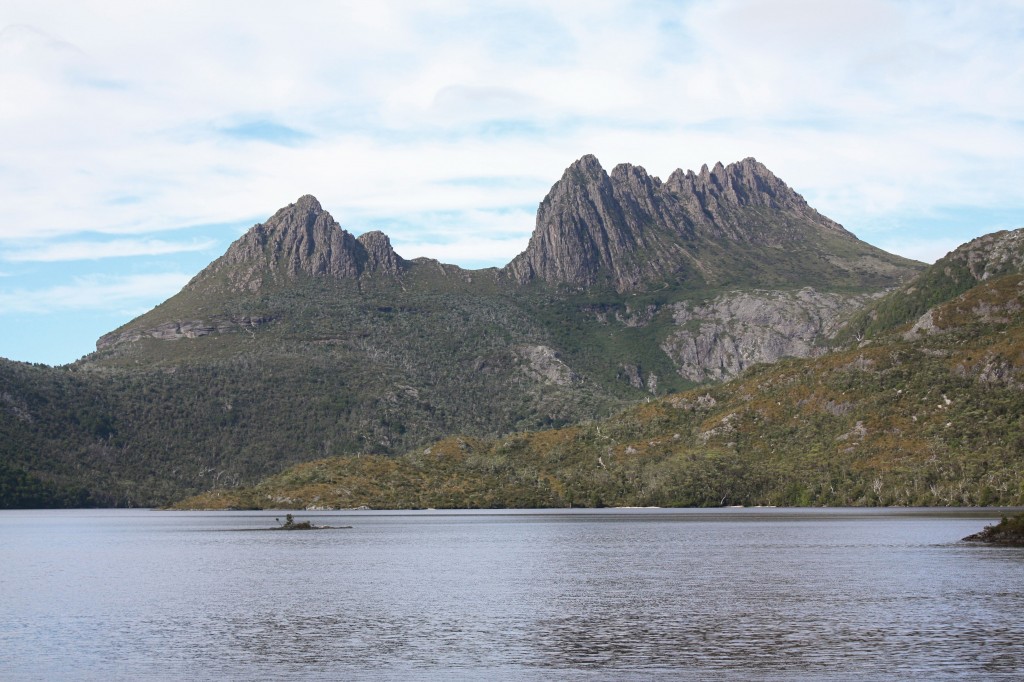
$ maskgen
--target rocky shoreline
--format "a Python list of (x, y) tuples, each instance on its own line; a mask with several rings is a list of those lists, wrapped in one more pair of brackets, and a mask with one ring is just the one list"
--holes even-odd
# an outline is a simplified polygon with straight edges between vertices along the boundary
[(980, 532), (964, 538), (963, 540), (969, 542), (981, 542), (1003, 546), (1024, 547), (1024, 513), (1011, 517), (1002, 517), (999, 524), (987, 526)]

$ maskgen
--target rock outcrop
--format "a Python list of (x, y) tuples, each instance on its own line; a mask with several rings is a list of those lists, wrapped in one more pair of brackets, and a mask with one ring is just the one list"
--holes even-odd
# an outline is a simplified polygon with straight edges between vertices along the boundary
[(195, 287), (215, 276), (226, 276), (235, 290), (257, 291), (268, 281), (292, 280), (304, 276), (354, 280), (371, 273), (399, 275), (409, 264), (395, 253), (387, 236), (377, 231), (366, 233), (357, 239), (341, 227), (312, 195), (304, 195), (295, 203), (281, 209), (264, 223), (257, 224), (230, 246), (226, 253), (191, 281), (188, 287)]
[(169, 341), (174, 341), (185, 338), (195, 338), (216, 334), (247, 332), (254, 333), (257, 328), (272, 321), (271, 317), (257, 317), (243, 316), (235, 319), (221, 319), (208, 321), (198, 320), (179, 320), (163, 323), (150, 328), (133, 327), (109, 333), (99, 338), (96, 344), (98, 350), (103, 350), (124, 343), (132, 342), (147, 338)]
[(391, 245), (389, 237), (381, 231), (370, 231), (357, 238), (357, 246), (362, 246), (362, 253), (356, 248), (359, 268), (359, 274), (370, 273), (378, 273), (386, 275), (398, 275), (408, 268), (408, 263), (396, 254)]
[(980, 542), (1003, 546), (1024, 547), (1024, 513), (1009, 517), (1004, 516), (998, 524), (987, 526), (979, 532), (963, 538), (964, 542)]
[(553, 349), (547, 346), (531, 345), (524, 345), (515, 349), (517, 355), (523, 362), (521, 368), (524, 374), (544, 383), (562, 386), (579, 385), (583, 379), (564, 363)]
[(767, 291), (730, 292), (703, 304), (677, 303), (672, 306), (675, 327), (660, 346), (671, 359), (680, 375), (694, 382), (716, 381), (732, 377), (754, 364), (774, 362), (784, 357), (814, 357), (827, 351), (823, 343), (833, 334), (844, 316), (864, 304), (865, 297), (861, 296), (816, 292), (810, 288), (795, 292)]
[[(584, 288), (599, 283), (608, 283), (618, 290), (631, 290), (656, 273), (672, 274), (687, 260), (686, 254), (656, 231), (648, 229), (648, 223), (659, 215), (659, 201), (655, 190), (661, 183), (638, 167), (619, 166), (610, 177), (593, 155), (587, 155), (572, 164), (541, 203), (537, 213), (536, 228), (525, 251), (506, 266), (506, 271), (521, 284), (537, 279)], [(640, 257), (642, 253), (657, 254), (656, 258), (646, 262)]]
[(951, 263), (963, 263), (976, 281), (984, 281), (994, 276), (1024, 271), (1024, 227), (1010, 231), (1002, 231), (985, 235), (975, 239), (957, 248), (943, 259)]

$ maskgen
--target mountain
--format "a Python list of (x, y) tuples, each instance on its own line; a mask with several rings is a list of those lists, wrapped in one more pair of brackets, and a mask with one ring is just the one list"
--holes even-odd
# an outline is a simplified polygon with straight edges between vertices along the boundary
[[(211, 491), (180, 503), (177, 508), (484, 508), (488, 507), (802, 505), (857, 506), (1024, 506), (1024, 273), (988, 276), (964, 293), (928, 309), (929, 326), (901, 327), (863, 347), (850, 348), (816, 358), (792, 359), (751, 369), (732, 381), (675, 394), (631, 408), (610, 418), (542, 432), (507, 434), (496, 440), (453, 436), (397, 457), (331, 458), (298, 465), (248, 488)], [(946, 271), (944, 263), (921, 275), (925, 281)], [(1006, 240), (1003, 234), (981, 246)], [(978, 254), (979, 242), (968, 250)]]
[[(535, 229), (526, 250), (501, 270), (467, 271), (429, 259), (406, 260), (395, 253), (386, 234), (373, 231), (356, 238), (342, 228), (314, 197), (306, 195), (250, 230), (168, 302), (98, 340), (98, 351), (147, 337), (169, 340), (239, 331), (282, 319), (265, 314), (272, 305), (271, 296), (312, 281), (353, 291), (393, 289), (448, 292), (454, 287), (476, 295), (523, 295), (522, 287), (535, 284), (549, 293), (597, 295), (613, 303), (646, 293), (661, 292), (660, 300), (699, 300), (699, 294), (730, 289), (789, 290), (812, 287), (817, 290), (870, 293), (899, 284), (921, 266), (866, 244), (807, 205), (804, 199), (754, 159), (695, 172), (676, 170), (664, 184), (640, 167), (620, 163), (609, 175), (591, 154), (573, 162), (539, 205)], [(206, 319), (184, 320), (201, 312), (209, 315)], [(243, 308), (256, 314), (237, 314)]]
[[(536, 227), (526, 250), (504, 268), (469, 271), (427, 259), (406, 260), (394, 252), (386, 235), (375, 231), (355, 239), (308, 195), (250, 230), (172, 299), (99, 340), (97, 354), (85, 360), (89, 366), (174, 364), (194, 356), (236, 352), (238, 344), (178, 344), (188, 349), (149, 343), (230, 334), (291, 336), (297, 344), (316, 337), (331, 343), (350, 330), (381, 327), (381, 317), (407, 319), (423, 297), (468, 297), (478, 304), (523, 318), (520, 327), (533, 327), (514, 341), (555, 354), (576, 374), (598, 384), (618, 398), (629, 397), (618, 383), (655, 392), (733, 376), (750, 364), (823, 352), (839, 321), (883, 289), (900, 284), (921, 266), (867, 245), (807, 205), (802, 198), (753, 158), (698, 173), (675, 171), (665, 184), (639, 167), (621, 163), (608, 175), (593, 156), (584, 156), (569, 167), (539, 206)], [(354, 320), (349, 300), (362, 308), (369, 298), (379, 303)]]
[(864, 244), (840, 226), (812, 209), (805, 200), (752, 157), (728, 166), (703, 167), (699, 174), (677, 170), (664, 183), (638, 166), (620, 164), (608, 175), (594, 156), (585, 156), (569, 167), (538, 208), (537, 225), (526, 250), (504, 269), (519, 284), (536, 280), (583, 289), (604, 285), (622, 293), (664, 283), (708, 286), (751, 285), (760, 286), (888, 286), (902, 279), (911, 263)]
[(844, 320), (880, 293), (913, 277), (922, 265), (877, 250), (817, 213), (795, 192), (753, 159), (696, 173), (677, 171), (664, 183), (637, 167), (621, 164), (608, 175), (591, 155), (572, 164), (539, 205), (536, 229), (525, 252), (503, 268), (468, 270), (429, 259), (400, 257), (382, 232), (352, 236), (312, 196), (304, 196), (248, 231), (172, 298), (98, 340), (96, 352), (67, 368), (44, 368), (0, 361), (1, 477), (35, 500), (50, 496), (56, 504), (155, 504), (220, 485), (248, 484), (293, 464), (335, 454), (400, 453), (455, 432), (482, 438), (606, 417), (637, 400), (735, 376), (750, 366), (784, 357), (823, 355)]

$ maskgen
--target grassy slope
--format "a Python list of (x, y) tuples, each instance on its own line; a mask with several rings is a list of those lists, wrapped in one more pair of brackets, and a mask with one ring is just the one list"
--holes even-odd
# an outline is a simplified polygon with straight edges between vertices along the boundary
[(792, 504), (867, 505), (1020, 505), (1024, 497), (1024, 276), (1013, 275), (991, 280), (936, 310), (934, 317), (941, 332), (906, 340), (898, 333), (868, 345), (814, 359), (757, 367), (731, 382), (642, 404), (604, 421), (489, 440), (452, 437), (397, 458), (364, 457), (327, 459), (300, 465), (249, 489), (211, 492), (183, 503), (187, 507), (495, 507), (499, 506)]

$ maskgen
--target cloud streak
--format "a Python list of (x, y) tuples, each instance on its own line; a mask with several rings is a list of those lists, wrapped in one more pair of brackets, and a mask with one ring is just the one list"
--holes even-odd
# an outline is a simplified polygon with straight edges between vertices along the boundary
[(193, 276), (182, 273), (156, 273), (114, 277), (94, 276), (76, 278), (71, 283), (52, 286), (40, 289), (18, 289), (11, 291), (0, 292), (0, 315), (16, 314), (43, 315), (68, 311), (99, 310), (133, 308), (143, 304), (152, 305), (165, 296), (166, 292), (180, 290)]
[(59, 262), (173, 254), (208, 250), (215, 246), (216, 242), (209, 239), (199, 240), (188, 243), (178, 243), (152, 239), (146, 240), (122, 239), (100, 242), (78, 241), (62, 242), (7, 251), (0, 258), (9, 262)]

